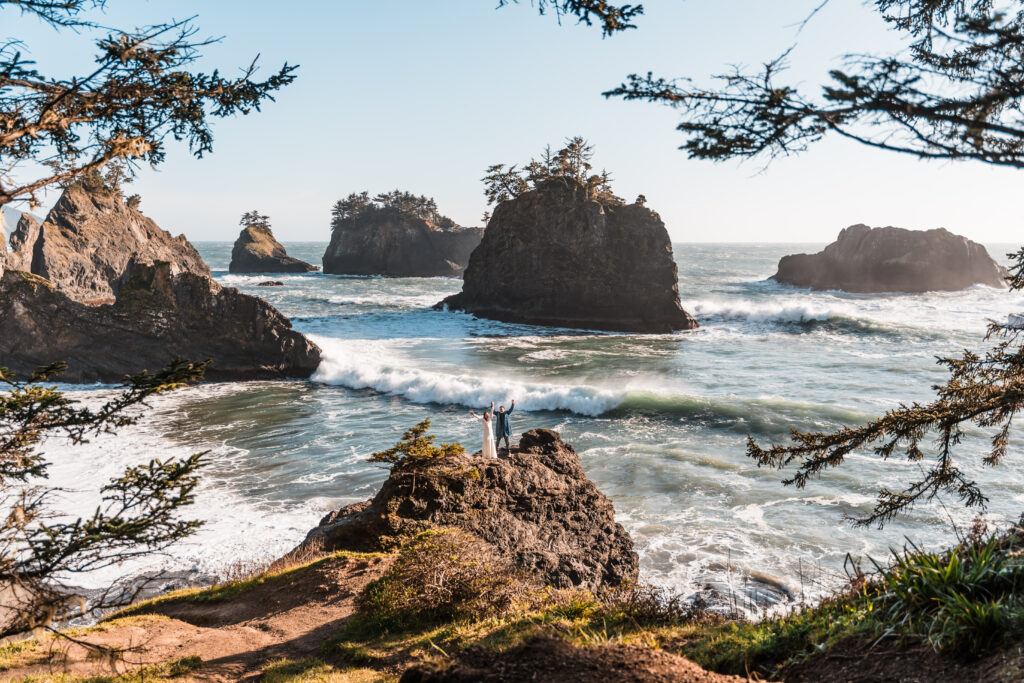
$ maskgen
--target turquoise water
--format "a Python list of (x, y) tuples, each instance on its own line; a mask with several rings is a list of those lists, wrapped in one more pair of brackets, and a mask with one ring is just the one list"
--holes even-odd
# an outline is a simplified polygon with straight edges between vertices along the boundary
[[(268, 277), (227, 275), (231, 243), (196, 244), (220, 283), (266, 298), (324, 349), (324, 361), (311, 381), (209, 384), (159, 399), (144, 424), (80, 450), (57, 450), (53, 482), (83, 491), (69, 493), (68, 505), (88, 504), (87, 490), (133, 461), (209, 449), (211, 462), (193, 514), (208, 521), (196, 538), (170, 551), (158, 564), (209, 575), (240, 558), (274, 557), (289, 549), (332, 507), (372, 497), (387, 473), (365, 461), (371, 452), (393, 445), (405, 428), (428, 416), (438, 437), (479, 448), (477, 427), (466, 410), (518, 399), (512, 427), (518, 433), (537, 426), (557, 429), (575, 446), (590, 477), (609, 496), (638, 547), (643, 579), (689, 593), (707, 585), (749, 596), (776, 582), (793, 594), (818, 594), (840, 581), (845, 555), (881, 557), (905, 539), (936, 546), (953, 538), (951, 520), (966, 526), (974, 515), (951, 502), (929, 504), (883, 530), (852, 528), (845, 518), (868, 512), (878, 486), (897, 487), (920, 472), (916, 465), (861, 456), (802, 490), (780, 486), (780, 473), (759, 469), (743, 455), (748, 433), (762, 442), (785, 439), (791, 429), (822, 430), (862, 422), (903, 401), (929, 400), (931, 386), (945, 377), (934, 358), (981, 346), (986, 322), (1024, 309), (1024, 295), (981, 287), (958, 293), (914, 295), (855, 295), (798, 290), (766, 281), (783, 254), (815, 250), (821, 245), (676, 244), (681, 299), (702, 328), (670, 335), (601, 334), (497, 323), (430, 309), (433, 304), (461, 288), (460, 280), (345, 277), (313, 274), (275, 276), (285, 287), (256, 287)], [(964, 456), (992, 499), (987, 518), (995, 525), (1015, 520), (1024, 508), (1024, 476), (1019, 431), (1005, 465), (990, 471), (976, 465), (984, 445), (981, 433), (969, 437)], [(326, 243), (294, 243), (288, 253), (318, 265)], [(989, 251), (1000, 258), (1014, 245), (993, 245)], [(148, 567), (141, 563), (116, 570), (128, 574)]]

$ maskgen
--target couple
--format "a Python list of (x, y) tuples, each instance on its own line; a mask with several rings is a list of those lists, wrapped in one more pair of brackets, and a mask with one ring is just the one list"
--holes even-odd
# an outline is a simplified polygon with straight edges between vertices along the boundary
[(500, 406), (498, 412), (494, 413), (494, 403), (491, 401), (489, 411), (485, 411), (483, 417), (478, 416), (473, 410), (468, 412), (483, 425), (483, 446), (482, 453), (483, 457), (497, 458), (497, 445), (503, 438), (506, 444), (506, 448), (510, 453), (510, 438), (511, 432), (509, 416), (514, 409), (515, 403), (513, 399), (507, 413), (504, 406)]

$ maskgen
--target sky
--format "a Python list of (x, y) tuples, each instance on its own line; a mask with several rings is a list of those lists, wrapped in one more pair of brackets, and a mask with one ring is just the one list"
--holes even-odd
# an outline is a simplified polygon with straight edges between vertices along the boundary
[[(235, 239), (240, 215), (251, 208), (270, 216), (275, 234), (282, 241), (328, 241), (331, 204), (352, 192), (399, 189), (434, 197), (441, 211), (462, 225), (479, 225), (486, 205), (480, 180), (487, 165), (523, 162), (575, 134), (595, 145), (595, 164), (612, 172), (615, 192), (629, 200), (642, 193), (663, 219), (674, 242), (830, 242), (842, 228), (855, 223), (923, 229), (943, 227), (982, 242), (1016, 242), (1024, 235), (1024, 202), (1020, 201), (1024, 172), (973, 163), (925, 162), (831, 138), (800, 155), (778, 160), (716, 163), (687, 159), (675, 112), (658, 105), (605, 99), (601, 95), (633, 72), (692, 77), (701, 83), (735, 65), (759, 65), (793, 45), (791, 79), (797, 83), (816, 84), (849, 52), (894, 52), (900, 45), (870, 6), (851, 0), (829, 2), (801, 31), (797, 26), (821, 0), (647, 0), (636, 29), (604, 39), (599, 28), (539, 15), (529, 2), (497, 10), (497, 0), (217, 0), (109, 0), (105, 11), (94, 16), (103, 25), (125, 28), (193, 17), (201, 35), (224, 38), (206, 49), (198, 68), (233, 73), (258, 54), (265, 76), (285, 62), (299, 64), (298, 79), (257, 114), (215, 121), (214, 153), (198, 161), (180, 144), (169, 142), (167, 161), (157, 169), (143, 168), (130, 191), (142, 195), (142, 210), (165, 229), (195, 241)], [(94, 34), (60, 32), (8, 9), (0, 15), (0, 36), (20, 39), (44, 72), (64, 76), (87, 72), (94, 53)]]

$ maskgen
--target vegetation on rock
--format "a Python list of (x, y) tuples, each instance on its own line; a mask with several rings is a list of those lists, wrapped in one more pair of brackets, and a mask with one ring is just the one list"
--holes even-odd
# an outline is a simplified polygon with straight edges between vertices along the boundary
[(430, 429), (431, 420), (427, 418), (404, 432), (399, 442), (390, 449), (373, 453), (369, 460), (376, 463), (385, 463), (394, 468), (419, 467), (431, 465), (442, 459), (465, 454), (465, 449), (461, 443), (443, 443), (439, 446), (434, 445), (435, 435), (425, 433)]
[(496, 164), (489, 167), (482, 181), (485, 186), (485, 195), (489, 204), (496, 204), (513, 199), (527, 191), (536, 189), (545, 182), (556, 181), (579, 183), (584, 189), (587, 198), (607, 204), (624, 204), (623, 200), (611, 191), (611, 174), (604, 169), (599, 173), (592, 173), (593, 146), (580, 136), (566, 139), (564, 147), (554, 152), (547, 146), (539, 159), (533, 159), (521, 169), (514, 165)]
[(509, 558), (478, 537), (458, 528), (443, 527), (424, 531), (404, 543), (393, 566), (384, 576), (369, 584), (358, 598), (361, 622), (357, 627), (384, 630), (393, 630), (465, 619), (481, 619), (504, 614), (537, 586), (528, 575), (516, 569)]
[(359, 220), (366, 217), (383, 214), (393, 216), (409, 216), (419, 218), (445, 229), (456, 227), (455, 222), (446, 216), (441, 215), (434, 199), (424, 196), (419, 196), (397, 189), (391, 192), (381, 193), (372, 197), (365, 191), (350, 194), (345, 198), (337, 201), (332, 209), (332, 230), (336, 230), (345, 222)]

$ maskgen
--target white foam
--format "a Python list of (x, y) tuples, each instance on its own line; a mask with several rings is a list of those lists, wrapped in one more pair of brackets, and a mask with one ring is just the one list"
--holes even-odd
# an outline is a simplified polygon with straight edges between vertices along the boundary
[(357, 389), (369, 389), (400, 396), (415, 403), (455, 404), (470, 407), (479, 407), (496, 398), (506, 396), (516, 398), (518, 406), (525, 410), (564, 410), (587, 416), (600, 415), (618, 406), (625, 397), (625, 393), (577, 385), (537, 384), (519, 381), (513, 378), (431, 371), (421, 369), (402, 357), (396, 344), (381, 341), (359, 340), (344, 340), (310, 335), (323, 351), (321, 363), (312, 379), (319, 382)]

